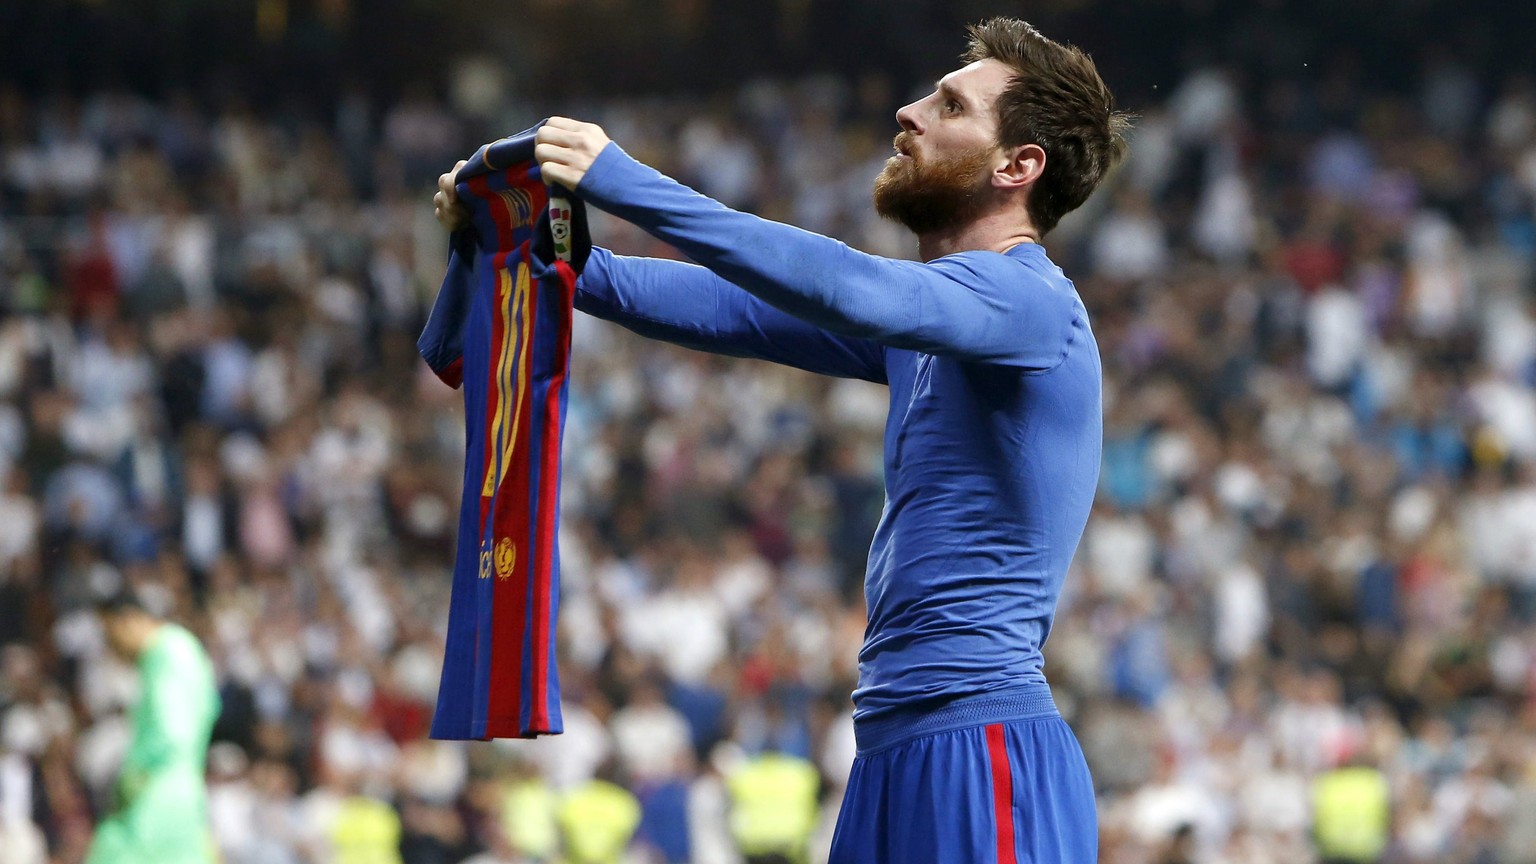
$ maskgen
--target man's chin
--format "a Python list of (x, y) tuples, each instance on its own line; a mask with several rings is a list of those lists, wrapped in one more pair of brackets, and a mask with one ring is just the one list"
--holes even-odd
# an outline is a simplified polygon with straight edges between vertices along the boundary
[(985, 180), (989, 151), (983, 150), (939, 163), (920, 163), (913, 158), (900, 154), (890, 157), (874, 183), (873, 196), (876, 212), (882, 217), (899, 223), (920, 235), (952, 227), (974, 218), (985, 193)]
[(877, 177), (875, 183), (877, 188), (895, 182), (903, 175), (911, 174), (915, 167), (911, 159), (898, 154), (890, 157)]
[(877, 190), (875, 197), (875, 208), (878, 215), (885, 219), (898, 223), (914, 233), (921, 235), (937, 228), (936, 220), (919, 203), (907, 198), (890, 195), (883, 195)]

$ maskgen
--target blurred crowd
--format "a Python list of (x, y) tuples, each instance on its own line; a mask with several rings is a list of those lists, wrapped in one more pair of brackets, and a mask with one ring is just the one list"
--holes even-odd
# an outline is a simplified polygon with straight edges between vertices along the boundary
[[(717, 864), (777, 860), (752, 844), (782, 830), (821, 861), (854, 751), (849, 698), (862, 631), (864, 554), (881, 507), (882, 388), (684, 351), (579, 317), (565, 448), (560, 639), (566, 734), (534, 742), (452, 743), (425, 740), (439, 673), (463, 450), (461, 397), (432, 377), (413, 349), (447, 252), (429, 205), (435, 176), (484, 139), (531, 124), (542, 106), (487, 93), (485, 69), (466, 68), (447, 98), (417, 90), (387, 102), (353, 92), (325, 113), (267, 110), (180, 93), (153, 101), (121, 89), (0, 93), (0, 861), (78, 862), (126, 746), (134, 674), (106, 652), (90, 600), (125, 585), (203, 639), (219, 672), (224, 707), (209, 760), (210, 820), (227, 864), (632, 862)], [(1104, 360), (1106, 432), (1101, 490), (1045, 652), (1050, 680), (1095, 773), (1106, 864), (1536, 863), (1536, 87), (1528, 76), (1481, 77), (1444, 56), (1406, 91), (1381, 91), (1349, 65), (1261, 85), (1224, 66), (1197, 67), (1140, 110), (1129, 164), (1045, 242), (1088, 304)], [(872, 253), (912, 256), (911, 238), (873, 216), (868, 197), (907, 90), (877, 75), (763, 80), (714, 96), (595, 102), (561, 110), (599, 122), (632, 153), (728, 204), (836, 236)], [(594, 214), (595, 241), (625, 254), (674, 254), (630, 226)]]

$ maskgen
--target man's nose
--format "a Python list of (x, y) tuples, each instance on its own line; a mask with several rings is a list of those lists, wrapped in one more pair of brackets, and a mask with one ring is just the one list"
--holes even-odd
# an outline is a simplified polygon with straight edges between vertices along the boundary
[(903, 107), (896, 112), (896, 118), (902, 129), (917, 134), (921, 134), (923, 130), (918, 117), (917, 107), (919, 103), (914, 102)]

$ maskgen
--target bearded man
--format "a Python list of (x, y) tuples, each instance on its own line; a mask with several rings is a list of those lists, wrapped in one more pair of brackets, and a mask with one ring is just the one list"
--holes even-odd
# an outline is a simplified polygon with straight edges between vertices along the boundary
[[(1042, 653), (1064, 577), (1087, 520), (1101, 462), (1101, 362), (1083, 303), (1040, 243), (1063, 215), (1080, 206), (1125, 152), (1125, 122), (1092, 62), (1081, 50), (1047, 39), (1025, 22), (1000, 17), (972, 27), (964, 66), (942, 77), (932, 94), (899, 110), (895, 151), (874, 187), (875, 208), (915, 232), (921, 263), (866, 255), (829, 238), (728, 209), (635, 161), (592, 124), (554, 117), (538, 131), (535, 155), (546, 180), (673, 245), (697, 264), (617, 256), (595, 248), (577, 287), (576, 308), (650, 337), (693, 348), (888, 384), (891, 404), (884, 439), (886, 501), (865, 574), (868, 622), (854, 699), (858, 751), (833, 840), (832, 864), (934, 864), (938, 862), (1092, 862), (1098, 854), (1092, 781), (1077, 741), (1055, 708), (1042, 669)], [(439, 219), (451, 229), (465, 224), (450, 172), (435, 199)]]

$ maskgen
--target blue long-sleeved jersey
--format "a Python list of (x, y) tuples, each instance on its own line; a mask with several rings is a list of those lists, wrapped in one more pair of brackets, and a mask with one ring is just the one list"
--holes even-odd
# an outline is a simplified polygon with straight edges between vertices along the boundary
[(1071, 283), (1037, 244), (1023, 243), (1005, 253), (964, 252), (921, 263), (870, 256), (829, 238), (732, 210), (633, 160), (610, 143), (576, 190), (587, 202), (641, 227), (701, 264), (621, 257), (596, 248), (578, 284), (577, 308), (648, 336), (707, 351), (770, 360), (819, 373), (888, 383), (891, 403), (884, 438), (886, 501), (865, 574), (868, 620), (854, 700), (860, 746), (865, 750), (910, 731), (1006, 720), (1048, 704), (1041, 654), (1065, 574), (1087, 520), (1098, 477), (1102, 432), (1100, 360), (1087, 315)]

